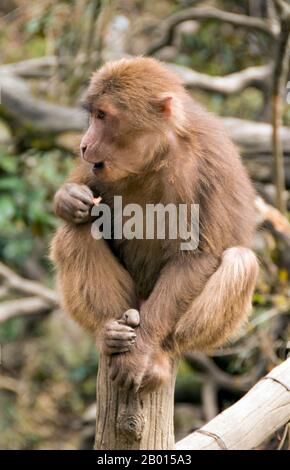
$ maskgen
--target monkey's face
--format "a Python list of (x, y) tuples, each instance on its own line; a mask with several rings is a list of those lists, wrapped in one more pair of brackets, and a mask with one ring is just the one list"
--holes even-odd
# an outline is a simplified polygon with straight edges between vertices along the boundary
[(106, 181), (116, 181), (130, 176), (143, 174), (154, 165), (156, 158), (164, 149), (168, 143), (168, 136), (181, 131), (183, 127), (183, 110), (181, 105), (185, 92), (178, 78), (172, 74), (157, 61), (149, 58), (137, 58), (133, 59), (124, 59), (106, 64), (93, 74), (87, 93), (85, 106), (89, 112), (90, 116), (89, 127), (81, 142), (81, 156), (90, 165), (96, 178)]
[(130, 111), (125, 105), (116, 104), (111, 97), (105, 95), (98, 99), (90, 97), (83, 105), (89, 112), (89, 127), (82, 139), (80, 147), (81, 155), (84, 160), (91, 165), (91, 169), (97, 179), (104, 181), (116, 181), (134, 175), (139, 175), (143, 173), (150, 164), (158, 147), (164, 139), (163, 135), (160, 131), (160, 126), (156, 126), (156, 122), (152, 125), (146, 123), (142, 117), (136, 118), (132, 109)]

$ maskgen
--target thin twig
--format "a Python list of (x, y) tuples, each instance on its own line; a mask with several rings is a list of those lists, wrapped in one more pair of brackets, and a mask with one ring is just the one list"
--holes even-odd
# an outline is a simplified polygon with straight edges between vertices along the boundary
[(290, 7), (280, 0), (275, 2), (280, 10), (280, 26), (281, 24), (279, 39), (277, 47), (276, 57), (273, 76), (272, 103), (272, 126), (273, 130), (272, 137), (273, 152), (276, 193), (276, 206), (282, 213), (286, 213), (286, 202), (284, 197), (285, 191), (285, 177), (283, 151), (279, 130), (282, 124), (283, 99), (285, 86), (287, 78), (289, 65), (290, 39)]

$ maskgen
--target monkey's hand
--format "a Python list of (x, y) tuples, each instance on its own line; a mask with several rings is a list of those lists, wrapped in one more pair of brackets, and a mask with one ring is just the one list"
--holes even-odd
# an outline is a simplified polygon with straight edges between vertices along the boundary
[(93, 200), (94, 196), (88, 186), (74, 183), (66, 183), (58, 190), (54, 198), (54, 208), (56, 215), (68, 222), (76, 224), (80, 224), (85, 223), (91, 220), (90, 212), (94, 202)]
[(123, 353), (130, 351), (136, 340), (137, 335), (134, 330), (134, 327), (138, 326), (140, 321), (139, 316), (139, 311), (132, 309), (126, 312), (120, 320), (113, 320), (106, 324), (102, 344), (102, 350), (105, 354), (109, 355), (113, 355)]

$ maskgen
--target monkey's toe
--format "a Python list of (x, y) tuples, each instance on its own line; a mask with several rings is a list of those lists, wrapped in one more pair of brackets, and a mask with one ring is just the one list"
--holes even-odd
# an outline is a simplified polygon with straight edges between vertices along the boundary
[(111, 356), (110, 364), (109, 377), (113, 381), (115, 386), (127, 390), (131, 390), (138, 391), (142, 383), (142, 380), (145, 373), (149, 366), (149, 358), (145, 355), (140, 356), (136, 355), (131, 351), (127, 353), (114, 356)]
[(116, 386), (122, 389), (127, 391), (134, 390), (134, 392), (136, 392), (140, 389), (142, 382), (142, 380), (144, 373), (143, 371), (138, 374), (137, 374), (133, 371), (117, 371), (119, 372), (115, 375), (113, 380), (115, 385)]
[(143, 393), (149, 393), (154, 391), (166, 383), (169, 378), (170, 377), (162, 372), (161, 374), (159, 370), (157, 371), (152, 370), (154, 371), (148, 372), (146, 373), (142, 379), (138, 389)]
[(165, 384), (169, 380), (171, 371), (171, 363), (169, 357), (164, 353), (158, 353), (153, 359), (150, 365), (147, 369), (142, 379), (142, 383), (141, 383), (139, 388), (141, 392), (147, 392), (145, 393), (151, 392), (157, 389), (161, 386)]

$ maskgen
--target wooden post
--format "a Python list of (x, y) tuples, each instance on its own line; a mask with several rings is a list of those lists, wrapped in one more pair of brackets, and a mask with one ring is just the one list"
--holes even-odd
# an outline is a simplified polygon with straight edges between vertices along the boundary
[(159, 389), (155, 392), (148, 394), (142, 394), (131, 392), (126, 392), (120, 389), (116, 389), (109, 377), (108, 372), (108, 360), (105, 356), (101, 356), (100, 358), (97, 382), (97, 405), (96, 426), (95, 449), (100, 450), (167, 450), (174, 449), (174, 431), (173, 422), (174, 400), (174, 391), (177, 368), (177, 362), (173, 365), (172, 372), (171, 381), (167, 384)]

